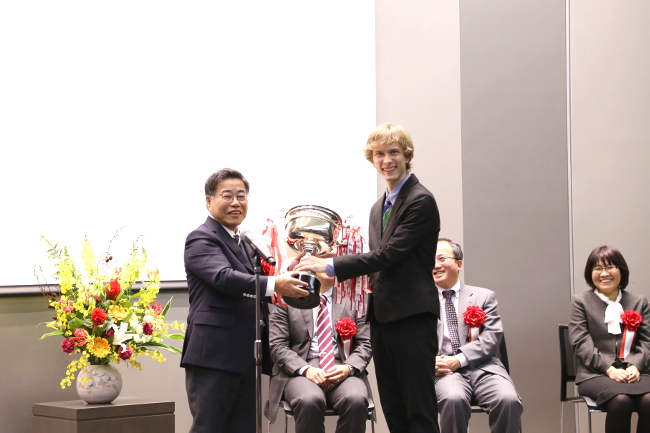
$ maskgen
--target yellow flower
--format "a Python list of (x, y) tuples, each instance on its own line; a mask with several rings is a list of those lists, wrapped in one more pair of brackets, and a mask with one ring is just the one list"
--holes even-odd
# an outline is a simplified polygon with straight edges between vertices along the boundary
[(98, 271), (96, 262), (94, 252), (90, 243), (87, 237), (85, 237), (82, 246), (82, 256), (84, 263), (84, 267), (86, 274), (90, 277), (94, 276)]
[(103, 358), (107, 356), (110, 352), (110, 346), (108, 341), (104, 338), (96, 337), (93, 341), (86, 346), (89, 352), (93, 355), (99, 358)]
[(108, 313), (109, 317), (111, 317), (118, 321), (122, 321), (126, 316), (129, 312), (127, 310), (118, 305), (114, 305), (110, 307), (109, 306)]

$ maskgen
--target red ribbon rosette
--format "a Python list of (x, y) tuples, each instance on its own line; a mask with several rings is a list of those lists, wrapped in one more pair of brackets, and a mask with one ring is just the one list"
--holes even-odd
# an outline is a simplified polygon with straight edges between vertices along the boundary
[(352, 349), (353, 337), (357, 332), (357, 327), (355, 321), (347, 317), (338, 320), (335, 326), (338, 334), (340, 335), (343, 351), (343, 360), (347, 359), (350, 354)]
[(463, 318), (464, 322), (468, 325), (468, 339), (470, 342), (478, 339), (479, 334), (481, 325), (486, 321), (486, 315), (484, 311), (480, 307), (476, 306), (469, 306), (463, 314)]
[(639, 328), (643, 320), (643, 316), (634, 310), (626, 310), (621, 315), (621, 322), (625, 325), (625, 329), (623, 333), (619, 354), (619, 358), (624, 359), (631, 351), (636, 340), (636, 332)]
[(265, 259), (261, 258), (260, 257), (260, 262), (263, 274), (266, 276), (273, 276), (274, 274), (272, 267)]
[(625, 328), (634, 331), (638, 330), (642, 322), (643, 318), (639, 313), (634, 310), (627, 310), (629, 311), (624, 311), (621, 315), (622, 322), (625, 326)]

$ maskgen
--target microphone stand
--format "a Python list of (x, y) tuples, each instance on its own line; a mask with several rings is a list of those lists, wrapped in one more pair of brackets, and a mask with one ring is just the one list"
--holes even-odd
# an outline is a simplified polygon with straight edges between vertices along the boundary
[(260, 255), (255, 248), (252, 248), (255, 265), (254, 267), (255, 279), (255, 296), (256, 311), (255, 315), (256, 325), (256, 333), (254, 345), (254, 352), (256, 372), (256, 433), (262, 433), (262, 327), (265, 326), (262, 319), (261, 310), (263, 305), (260, 282), (260, 276), (262, 272)]

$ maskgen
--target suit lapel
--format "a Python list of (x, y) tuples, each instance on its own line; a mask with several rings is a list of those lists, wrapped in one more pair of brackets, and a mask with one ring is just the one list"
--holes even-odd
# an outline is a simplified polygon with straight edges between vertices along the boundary
[(332, 323), (333, 335), (337, 342), (339, 341), (339, 337), (336, 328), (336, 324), (338, 320), (344, 317), (344, 304), (332, 303)]
[(224, 229), (222, 225), (209, 216), (206, 221), (206, 224), (216, 235), (231, 251), (236, 257), (246, 268), (251, 274), (253, 271), (253, 267), (251, 261), (245, 253), (243, 249), (239, 246), (232, 236)]
[[(383, 203), (385, 199), (385, 193), (374, 205), (371, 212), (372, 212), (370, 220), (371, 222), (371, 227), (369, 228), (370, 236), (370, 244), (369, 246), (371, 250), (376, 248), (380, 241), (382, 236), (381, 226)], [(373, 245), (373, 240), (377, 240), (377, 245)]]
[(463, 319), (463, 314), (467, 309), (470, 306), (475, 304), (475, 300), (473, 291), (467, 287), (461, 282), (460, 285), (459, 293), (458, 312), (457, 310), (459, 329), (459, 337), (462, 345), (467, 343), (468, 337), (468, 329), (467, 325)]
[(314, 328), (313, 309), (301, 309), (302, 314), (309, 337), (310, 342), (313, 338), (314, 332)]
[[(395, 203), (393, 205), (390, 218), (389, 217), (388, 223), (381, 237), (388, 239), (397, 227), (397, 216), (404, 205), (408, 195), (413, 186), (419, 182), (418, 178), (412, 173), (409, 178), (402, 186)], [(379, 219), (380, 223), (380, 233), (381, 231), (381, 215)], [(383, 201), (382, 203), (381, 209), (383, 209)]]
[(333, 303), (332, 310), (332, 331), (339, 351), (339, 355), (343, 360), (343, 349), (341, 340), (338, 333), (336, 329), (336, 324), (341, 318), (346, 317), (346, 309), (349, 311), (350, 306), (347, 300), (343, 304), (339, 304)]

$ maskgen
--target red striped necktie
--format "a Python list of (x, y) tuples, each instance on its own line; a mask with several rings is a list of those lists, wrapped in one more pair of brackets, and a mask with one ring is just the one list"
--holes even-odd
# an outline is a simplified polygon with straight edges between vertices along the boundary
[(331, 320), (327, 303), (327, 297), (321, 294), (320, 305), (317, 316), (317, 330), (319, 350), (320, 368), (326, 371), (335, 365)]

